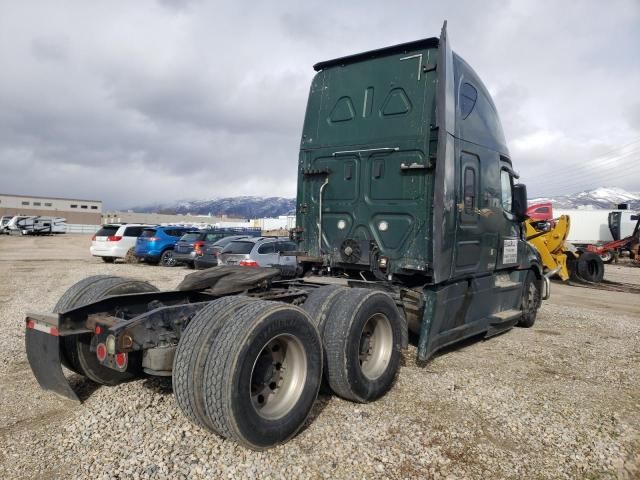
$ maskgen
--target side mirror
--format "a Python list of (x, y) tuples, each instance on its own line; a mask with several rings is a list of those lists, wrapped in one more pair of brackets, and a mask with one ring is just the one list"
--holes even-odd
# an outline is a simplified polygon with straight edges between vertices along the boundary
[(528, 206), (527, 199), (527, 194), (526, 185), (522, 184), (517, 184), (513, 186), (513, 201), (512, 212), (519, 221), (523, 221), (527, 216), (527, 210)]

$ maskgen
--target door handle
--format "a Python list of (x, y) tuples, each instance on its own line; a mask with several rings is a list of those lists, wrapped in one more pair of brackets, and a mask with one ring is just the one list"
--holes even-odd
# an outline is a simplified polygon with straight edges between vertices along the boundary
[(428, 169), (429, 165), (424, 164), (420, 164), (416, 162), (410, 163), (412, 164), (401, 163), (400, 168), (402, 170), (421, 170)]

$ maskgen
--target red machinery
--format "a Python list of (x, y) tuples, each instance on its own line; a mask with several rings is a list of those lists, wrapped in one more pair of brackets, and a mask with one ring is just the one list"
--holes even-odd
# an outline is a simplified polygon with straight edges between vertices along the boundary
[[(602, 245), (588, 245), (585, 250), (598, 254), (605, 263), (609, 263), (615, 259), (621, 250), (629, 250), (632, 259), (636, 260), (640, 259), (640, 215), (635, 215), (630, 218), (637, 221), (632, 234), (626, 237), (608, 242)], [(614, 237), (619, 236), (619, 225), (617, 230), (618, 236), (616, 233), (615, 222), (612, 222), (610, 216), (610, 228)]]

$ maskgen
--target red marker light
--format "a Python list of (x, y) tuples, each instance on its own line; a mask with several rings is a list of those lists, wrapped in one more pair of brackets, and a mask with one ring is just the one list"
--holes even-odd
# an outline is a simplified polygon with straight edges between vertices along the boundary
[(106, 347), (104, 343), (99, 343), (96, 348), (96, 354), (99, 361), (102, 362), (106, 359), (107, 353)]
[(119, 369), (123, 369), (126, 367), (127, 363), (127, 354), (125, 353), (119, 353), (115, 355), (115, 362), (117, 366)]

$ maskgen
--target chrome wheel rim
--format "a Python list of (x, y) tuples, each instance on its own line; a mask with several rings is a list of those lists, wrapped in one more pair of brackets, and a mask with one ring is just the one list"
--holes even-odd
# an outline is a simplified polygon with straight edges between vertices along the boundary
[(173, 266), (175, 263), (175, 259), (172, 252), (168, 251), (163, 254), (163, 258), (164, 258), (163, 262), (165, 266)]
[(250, 390), (251, 402), (258, 415), (266, 419), (273, 420), (283, 417), (294, 407), (301, 397), (306, 380), (307, 372), (307, 362), (306, 353), (301, 341), (292, 335), (284, 334), (273, 338), (262, 348), (253, 365), (250, 382)]
[(393, 349), (393, 333), (390, 322), (386, 315), (378, 313), (371, 316), (364, 325), (360, 340), (359, 362), (363, 374), (370, 380), (374, 380), (380, 377), (386, 370), (390, 361)]

